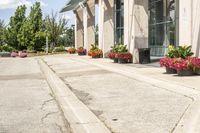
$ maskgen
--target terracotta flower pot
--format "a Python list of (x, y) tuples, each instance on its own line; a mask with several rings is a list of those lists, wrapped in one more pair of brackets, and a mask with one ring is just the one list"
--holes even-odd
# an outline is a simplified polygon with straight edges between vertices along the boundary
[(166, 68), (166, 74), (176, 74), (177, 73), (176, 69), (171, 68), (167, 67)]
[(177, 72), (178, 76), (191, 76), (195, 74), (192, 70), (178, 70)]

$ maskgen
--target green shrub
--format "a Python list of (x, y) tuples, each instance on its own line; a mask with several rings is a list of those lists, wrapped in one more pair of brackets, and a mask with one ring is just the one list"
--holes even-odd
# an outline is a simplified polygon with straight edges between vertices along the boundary
[(6, 44), (1, 46), (0, 47), (0, 51), (11, 52), (15, 50), (14, 48)]
[(60, 47), (55, 47), (53, 50), (53, 52), (64, 52), (65, 51), (65, 47), (63, 46), (58, 46)]
[(28, 46), (27, 51), (29, 53), (36, 53), (36, 49), (35, 51), (33, 46)]

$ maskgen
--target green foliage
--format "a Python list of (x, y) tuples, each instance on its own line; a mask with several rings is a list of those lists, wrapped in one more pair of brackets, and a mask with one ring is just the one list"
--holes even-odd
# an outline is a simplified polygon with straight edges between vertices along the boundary
[(26, 10), (26, 5), (20, 6), (16, 9), (15, 15), (10, 18), (10, 22), (9, 24), (8, 31), (6, 34), (7, 43), (15, 48), (19, 50), (21, 50), (29, 48), (36, 50), (41, 50), (43, 45), (45, 45), (44, 39), (45, 40), (44, 34), (42, 31), (42, 22), (43, 24), (42, 15), (42, 11), (40, 6), (40, 2), (36, 2), (31, 8), (31, 9), (30, 13), (28, 17), (25, 16)]
[(5, 43), (6, 37), (5, 39), (6, 27), (4, 21), (0, 19), (0, 45), (3, 45)]
[(91, 48), (90, 49), (91, 51), (99, 49), (97, 45), (95, 44), (91, 44)]
[(34, 50), (39, 51), (43, 51), (43, 49), (41, 48), (45, 47), (46, 43), (46, 33), (41, 31), (37, 32), (35, 34), (35, 45), (32, 46), (34, 46)]
[(45, 25), (49, 35), (50, 42), (55, 46), (58, 44), (58, 40), (60, 35), (64, 34), (66, 30), (66, 26), (68, 21), (66, 19), (60, 18), (58, 20), (57, 15), (57, 13), (54, 14), (53, 11), (50, 17), (49, 14), (47, 17), (46, 15), (45, 24)]
[(6, 35), (7, 43), (13, 47), (20, 50), (23, 49), (23, 44), (20, 43), (18, 38), (18, 34), (20, 34), (21, 30), (22, 27), (25, 21), (26, 17), (25, 18), (26, 6), (24, 5), (20, 6), (16, 9), (15, 15), (10, 18), (10, 21), (7, 34)]
[(127, 46), (122, 44), (118, 44), (112, 47), (110, 48), (112, 48), (111, 51), (115, 53), (123, 53), (128, 52)]
[(65, 34), (64, 34), (60, 36), (59, 36), (58, 40), (58, 44), (61, 45), (68, 47), (74, 47), (74, 31), (73, 27), (67, 29), (66, 30)]
[(170, 58), (179, 58), (186, 59), (188, 57), (193, 55), (194, 54), (191, 49), (193, 47), (191, 46), (185, 46), (187, 45), (183, 46), (180, 46), (176, 48), (175, 47), (170, 45), (168, 48), (168, 52), (166, 56)]
[(183, 58), (181, 59), (186, 59), (188, 57), (193, 55), (194, 54), (191, 49), (192, 49), (192, 46), (179, 46), (178, 49), (179, 57)]
[(58, 46), (60, 47), (55, 47), (53, 50), (53, 52), (64, 52), (65, 51), (65, 47), (63, 46)]
[(1, 46), (0, 47), (0, 51), (7, 52), (11, 52), (15, 50), (13, 47), (9, 46), (6, 44)]
[(31, 10), (29, 15), (25, 20), (20, 30), (20, 31), (17, 36), (18, 40), (21, 45), (22, 46), (32, 48), (35, 50), (39, 51), (41, 50), (43, 45), (44, 45), (44, 36), (41, 30), (42, 28), (42, 13), (40, 5), (40, 2), (36, 2), (31, 8)]
[(168, 52), (166, 56), (170, 58), (174, 58), (179, 56), (178, 49), (176, 48), (172, 45), (171, 44), (168, 48)]
[(30, 32), (29, 36), (30, 42), (29, 40), (29, 45), (33, 46), (35, 50), (39, 51), (43, 48), (42, 47), (45, 43), (44, 44), (45, 33), (42, 32), (42, 22), (43, 24), (42, 16), (42, 12), (40, 4), (40, 2), (36, 2), (31, 8), (31, 11), (29, 15), (28, 20), (30, 31), (28, 32)]

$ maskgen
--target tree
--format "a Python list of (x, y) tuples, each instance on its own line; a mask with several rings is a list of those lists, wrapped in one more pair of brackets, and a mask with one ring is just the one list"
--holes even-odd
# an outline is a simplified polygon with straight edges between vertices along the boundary
[(42, 12), (40, 4), (40, 2), (36, 2), (31, 8), (31, 11), (29, 17), (30, 30), (32, 34), (30, 35), (32, 35), (30, 43), (31, 46), (34, 47), (34, 50), (41, 50), (42, 46), (40, 39), (43, 39), (45, 33), (43, 33), (42, 28), (42, 22), (43, 24), (42, 16)]
[(23, 44), (19, 42), (18, 35), (19, 34), (24, 23), (26, 18), (25, 14), (26, 10), (26, 6), (24, 5), (20, 6), (16, 9), (15, 15), (10, 18), (10, 21), (7, 34), (6, 35), (6, 39), (8, 44), (17, 49), (22, 50), (24, 48)]
[[(41, 33), (42, 31), (42, 21), (43, 23), (42, 16), (42, 11), (40, 6), (40, 2), (36, 2), (31, 8), (30, 14), (29, 15), (24, 22), (23, 26), (22, 26), (18, 35), (18, 41), (24, 46), (28, 47), (28, 49), (39, 51), (42, 49), (42, 45), (45, 43), (41, 44), (39, 43), (43, 42), (39, 40), (42, 39), (43, 39), (43, 34), (45, 33)], [(41, 34), (41, 38), (40, 36)]]
[(46, 15), (45, 23), (47, 31), (49, 35), (50, 40), (54, 47), (55, 46), (59, 43), (58, 42), (59, 36), (65, 33), (66, 31), (66, 26), (68, 21), (67, 20), (63, 18), (59, 18), (57, 17), (57, 13), (53, 13), (53, 11), (50, 17), (49, 14), (47, 17)]
[(6, 27), (4, 21), (0, 19), (0, 45), (3, 45), (5, 42), (5, 37)]

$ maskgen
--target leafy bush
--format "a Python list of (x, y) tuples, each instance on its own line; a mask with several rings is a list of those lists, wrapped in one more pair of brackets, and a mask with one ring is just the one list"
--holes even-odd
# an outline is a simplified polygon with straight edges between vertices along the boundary
[(118, 46), (118, 53), (123, 53), (128, 52), (127, 46), (122, 44)]
[(193, 55), (194, 54), (191, 49), (193, 47), (191, 46), (185, 46), (187, 45), (183, 46), (180, 46), (176, 48), (174, 46), (170, 45), (168, 48), (169, 51), (168, 52), (166, 56), (170, 58), (179, 58), (186, 59), (188, 57)]
[(60, 47), (55, 47), (53, 50), (53, 52), (64, 52), (65, 51), (65, 47), (63, 46), (58, 46)]
[(0, 51), (11, 52), (15, 50), (14, 48), (6, 44), (1, 46), (0, 47)]
[(28, 46), (27, 51), (29, 53), (36, 53), (36, 49), (35, 51), (33, 46)]

